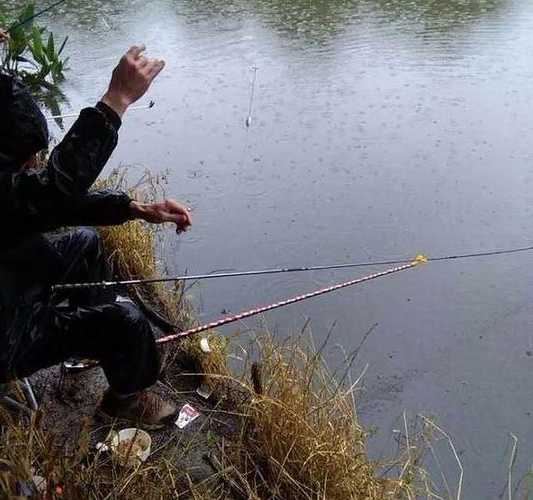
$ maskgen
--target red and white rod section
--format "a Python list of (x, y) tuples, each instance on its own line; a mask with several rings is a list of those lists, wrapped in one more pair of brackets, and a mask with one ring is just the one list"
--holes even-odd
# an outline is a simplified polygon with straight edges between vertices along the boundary
[(163, 344), (219, 327), (279, 308), (338, 290), (344, 288), (357, 285), (365, 282), (397, 273), (409, 269), (413, 268), (428, 261), (425, 256), (419, 255), (415, 260), (410, 263), (381, 272), (377, 273), (317, 290), (306, 294), (297, 296), (289, 299), (265, 306), (246, 311), (235, 315), (228, 316), (219, 320), (194, 328), (159, 338), (156, 342), (159, 344)]

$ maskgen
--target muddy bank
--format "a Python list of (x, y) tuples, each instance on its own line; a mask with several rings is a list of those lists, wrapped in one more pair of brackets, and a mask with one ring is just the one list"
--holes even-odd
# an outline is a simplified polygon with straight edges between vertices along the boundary
[[(171, 423), (162, 430), (149, 430), (152, 440), (152, 454), (147, 463), (156, 462), (163, 457), (171, 462), (193, 482), (206, 481), (216, 473), (210, 455), (217, 452), (221, 442), (236, 435), (241, 427), (240, 419), (231, 410), (231, 404), (212, 394), (207, 400), (195, 391), (202, 386), (203, 377), (190, 372), (185, 366), (177, 364), (168, 368), (153, 389), (157, 393), (180, 409), (188, 403), (200, 413), (199, 417), (182, 429)], [(89, 455), (96, 454), (96, 444), (105, 440), (110, 431), (129, 427), (124, 423), (113, 423), (98, 413), (98, 406), (108, 385), (102, 369), (98, 366), (82, 371), (63, 372), (59, 365), (36, 373), (30, 379), (39, 404), (39, 412), (43, 430), (49, 433), (65, 455), (78, 453), (80, 439), (89, 436)]]

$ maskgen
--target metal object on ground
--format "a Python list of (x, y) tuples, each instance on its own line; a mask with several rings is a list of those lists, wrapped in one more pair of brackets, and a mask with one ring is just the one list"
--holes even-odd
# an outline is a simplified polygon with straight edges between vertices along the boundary
[(0, 385), (0, 403), (4, 403), (14, 409), (28, 413), (38, 410), (38, 404), (30, 382), (28, 378), (25, 378), (17, 382), (20, 386), (26, 400), (26, 404), (23, 403), (12, 397), (9, 392), (9, 384), (4, 384)]
[(212, 394), (212, 390), (205, 384), (202, 385), (196, 389), (196, 393), (202, 398), (207, 400)]
[(63, 362), (64, 369), (68, 372), (77, 372), (87, 370), (99, 366), (99, 362), (95, 360), (85, 359), (70, 359)]

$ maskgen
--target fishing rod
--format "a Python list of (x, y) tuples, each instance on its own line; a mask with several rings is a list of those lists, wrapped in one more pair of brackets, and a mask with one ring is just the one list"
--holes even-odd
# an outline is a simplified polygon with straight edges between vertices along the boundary
[(60, 0), (49, 6), (43, 9), (23, 20), (19, 22), (14, 24), (7, 29), (7, 33), (10, 33), (16, 29), (32, 21), (36, 18), (42, 15), (56, 7), (65, 2), (67, 0)]
[(312, 298), (345, 288), (350, 287), (407, 270), (428, 262), (428, 258), (421, 254), (409, 263), (398, 267), (392, 268), (382, 272), (330, 286), (308, 293), (265, 306), (256, 308), (233, 315), (181, 332), (174, 333), (157, 339), (155, 343), (163, 344), (201, 333), (205, 331), (213, 329), (276, 309), (290, 305)]
[[(76, 112), (78, 113), (72, 113), (60, 115), (56, 115), (45, 118), (49, 121), (67, 118), (71, 118), (78, 117), (80, 113), (80, 111)], [(147, 105), (136, 106), (134, 107), (128, 108), (128, 112), (148, 109), (152, 109), (155, 105), (155, 101), (151, 100)]]
[[(239, 277), (263, 275), (304, 272), (367, 267), (402, 264), (410, 261), (409, 258), (378, 261), (337, 264), (287, 268), (279, 268), (229, 272), (179, 276), (164, 278), (138, 279), (114, 281), (108, 281), (84, 283), (56, 284), (51, 287), (52, 293), (56, 291), (89, 288), (104, 288), (183, 281), (193, 281), (221, 278)], [(533, 246), (529, 246), (510, 249), (479, 252), (433, 257), (428, 257), (428, 262), (432, 262), (452, 260), (458, 260), (503, 255), (533, 251)]]

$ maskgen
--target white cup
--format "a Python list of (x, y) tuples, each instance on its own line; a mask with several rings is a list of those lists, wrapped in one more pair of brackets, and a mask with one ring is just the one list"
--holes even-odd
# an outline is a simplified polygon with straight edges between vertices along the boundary
[[(151, 451), (152, 440), (149, 434), (143, 430), (136, 428), (127, 428), (117, 432), (115, 431), (111, 433), (106, 440), (106, 444), (102, 443), (98, 443), (97, 448), (102, 451), (110, 450), (117, 459), (121, 465), (128, 466), (136, 466), (147, 460), (150, 455)], [(119, 444), (128, 441), (132, 444), (132, 447), (125, 447), (126, 455), (119, 454)], [(139, 445), (134, 447), (133, 445)]]

